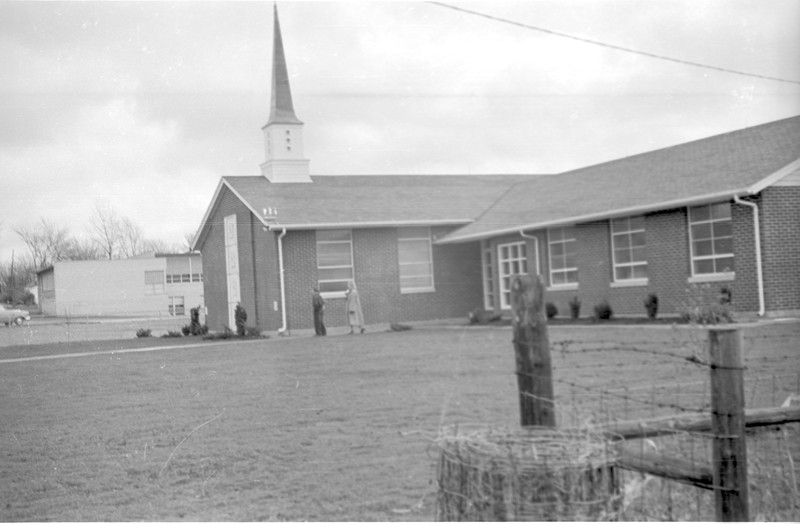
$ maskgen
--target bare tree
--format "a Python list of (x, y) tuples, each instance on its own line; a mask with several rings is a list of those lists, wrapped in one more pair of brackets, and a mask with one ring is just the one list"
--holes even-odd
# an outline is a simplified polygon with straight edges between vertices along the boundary
[(67, 227), (60, 227), (42, 217), (38, 223), (17, 226), (14, 230), (25, 243), (31, 255), (32, 263), (35, 267), (41, 268), (56, 262), (69, 258), (71, 241)]
[(121, 221), (117, 212), (109, 206), (103, 206), (95, 203), (94, 212), (90, 220), (90, 227), (94, 234), (93, 237), (94, 242), (99, 246), (104, 258), (111, 259), (119, 258), (121, 231)]
[(119, 247), (121, 258), (128, 258), (150, 250), (146, 248), (141, 228), (126, 217), (120, 217), (119, 228), (120, 232)]

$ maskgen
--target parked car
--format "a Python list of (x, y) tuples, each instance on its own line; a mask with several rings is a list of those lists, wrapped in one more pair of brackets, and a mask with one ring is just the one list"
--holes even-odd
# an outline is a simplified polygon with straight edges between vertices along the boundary
[(4, 325), (12, 326), (13, 325), (21, 326), (25, 320), (30, 321), (30, 315), (29, 311), (6, 304), (0, 304), (0, 321), (2, 321)]

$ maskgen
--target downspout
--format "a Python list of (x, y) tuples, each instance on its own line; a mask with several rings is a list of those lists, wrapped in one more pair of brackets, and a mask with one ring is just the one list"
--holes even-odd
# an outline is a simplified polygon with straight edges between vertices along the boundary
[(758, 287), (759, 307), (758, 316), (763, 317), (765, 314), (765, 301), (763, 276), (762, 259), (758, 205), (752, 202), (741, 200), (739, 196), (735, 194), (734, 200), (737, 204), (744, 205), (751, 208), (753, 212), (753, 218), (754, 236), (756, 260), (757, 282)]
[(284, 263), (282, 248), (282, 240), (287, 232), (285, 226), (278, 237), (279, 276), (280, 282), (281, 314), (282, 318), (282, 325), (278, 332), (279, 335), (285, 335), (287, 328), (286, 300), (285, 295)]

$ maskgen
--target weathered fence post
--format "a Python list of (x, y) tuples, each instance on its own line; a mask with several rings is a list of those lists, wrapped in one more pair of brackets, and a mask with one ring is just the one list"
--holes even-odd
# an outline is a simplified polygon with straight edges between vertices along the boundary
[(742, 359), (742, 334), (740, 330), (732, 327), (711, 328), (709, 332), (711, 389), (712, 431), (714, 435), (712, 456), (716, 517), (718, 521), (749, 521), (749, 511), (744, 403), (744, 371)]
[(521, 426), (537, 426), (556, 427), (551, 361), (544, 301), (544, 287), (539, 277), (532, 277), (525, 275), (514, 276), (511, 286), (511, 297), (513, 332), (521, 421)]

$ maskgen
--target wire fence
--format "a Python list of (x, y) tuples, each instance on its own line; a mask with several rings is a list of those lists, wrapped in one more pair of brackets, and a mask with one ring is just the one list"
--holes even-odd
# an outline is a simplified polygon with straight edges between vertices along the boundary
[[(636, 341), (565, 339), (550, 343), (558, 427), (586, 428), (656, 418), (711, 414), (710, 368), (707, 330), (682, 329), (666, 342), (664, 337), (636, 337)], [(681, 520), (706, 521), (715, 519), (715, 500), (713, 491), (692, 485), (692, 474), (702, 478), (713, 472), (712, 447), (715, 436), (711, 432), (676, 429), (656, 437), (627, 441), (624, 445), (626, 453), (678, 464), (688, 476), (678, 480), (632, 471), (623, 472), (624, 504), (621, 516), (622, 520)], [(750, 516), (757, 520), (800, 520), (800, 423), (747, 430), (747, 465), (749, 480)], [(771, 408), (789, 404), (796, 397), (800, 403), (800, 354), (795, 331), (744, 329), (743, 347), (745, 408)]]

